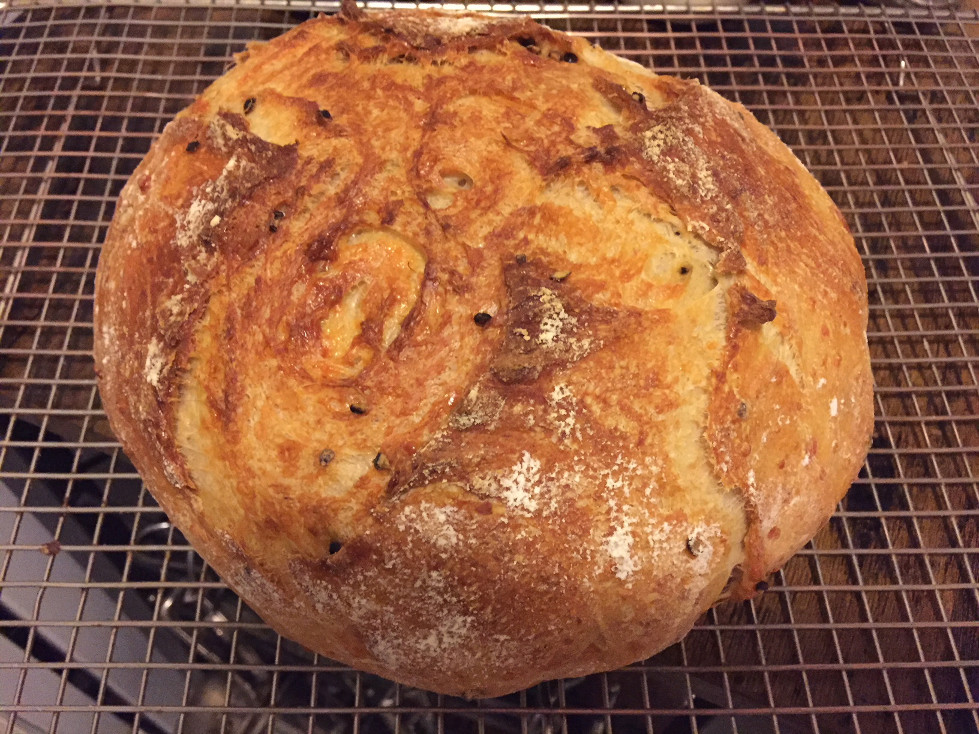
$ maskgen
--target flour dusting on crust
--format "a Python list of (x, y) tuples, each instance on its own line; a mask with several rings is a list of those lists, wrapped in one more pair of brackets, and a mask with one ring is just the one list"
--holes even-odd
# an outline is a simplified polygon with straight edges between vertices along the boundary
[(161, 379), (169, 363), (168, 355), (164, 352), (163, 346), (158, 339), (154, 338), (149, 342), (144, 368), (144, 376), (147, 382), (155, 388), (159, 387)]
[(636, 569), (638, 565), (633, 553), (634, 538), (632, 532), (633, 520), (629, 513), (631, 508), (627, 506), (623, 510), (622, 516), (618, 519), (618, 524), (606, 539), (604, 545), (606, 551), (615, 565), (615, 576), (622, 581), (627, 581)]
[(396, 523), (399, 530), (403, 532), (410, 530), (414, 534), (420, 535), (442, 550), (448, 550), (460, 544), (460, 536), (453, 524), (460, 523), (466, 518), (466, 514), (463, 510), (450, 506), (439, 506), (429, 502), (423, 502), (419, 505), (409, 505), (403, 508), (396, 516)]
[(482, 475), (473, 479), (473, 487), (481, 494), (498, 497), (503, 500), (510, 509), (520, 513), (531, 514), (537, 511), (544, 488), (541, 479), (541, 463), (525, 450), (516, 463), (507, 470)]

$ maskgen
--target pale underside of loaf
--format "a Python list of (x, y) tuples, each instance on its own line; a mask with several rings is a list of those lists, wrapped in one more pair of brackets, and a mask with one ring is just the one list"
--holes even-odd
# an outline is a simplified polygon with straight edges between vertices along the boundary
[(103, 399), (114, 428), (154, 495), (215, 569), (279, 631), (329, 656), (388, 677), (448, 693), (491, 696), (550, 678), (615, 668), (651, 654), (680, 638), (719, 596), (746, 597), (824, 524), (862, 463), (872, 423), (864, 272), (845, 223), (825, 192), (775, 136), (744, 110), (694, 83), (665, 78), (525, 19), (390, 12), (366, 16), (350, 9), (340, 18), (319, 18), (248, 52), (168, 127), (126, 187), (100, 261), (96, 302), (96, 357)]

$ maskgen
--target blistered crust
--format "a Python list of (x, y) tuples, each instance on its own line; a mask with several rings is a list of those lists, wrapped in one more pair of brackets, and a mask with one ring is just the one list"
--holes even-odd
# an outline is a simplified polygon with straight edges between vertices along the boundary
[(96, 296), (95, 353), (103, 403), (115, 430), (153, 494), (212, 566), (277, 630), (326, 655), (391, 678), (447, 693), (482, 696), (514, 691), (543, 679), (611, 669), (655, 653), (683, 636), (705, 610), (723, 596), (746, 597), (824, 524), (861, 465), (872, 424), (865, 275), (848, 230), (829, 198), (784, 145), (746, 111), (694, 83), (662, 77), (528, 20), (426, 12), (364, 14), (348, 6), (338, 18), (318, 18), (240, 56), (239, 63), (169, 125), (124, 190), (100, 259)]

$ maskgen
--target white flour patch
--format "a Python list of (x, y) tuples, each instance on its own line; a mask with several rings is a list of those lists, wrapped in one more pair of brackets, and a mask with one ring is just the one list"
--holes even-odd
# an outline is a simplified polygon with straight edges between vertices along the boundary
[(568, 314), (562, 302), (552, 290), (545, 288), (541, 288), (534, 293), (540, 300), (543, 307), (543, 312), (540, 325), (540, 333), (537, 339), (538, 343), (545, 346), (555, 343), (563, 334), (567, 328), (572, 328), (577, 325), (577, 319)]
[(114, 324), (103, 321), (101, 339), (107, 359), (111, 358), (112, 353), (117, 347), (118, 341), (116, 328)]
[(446, 615), (439, 620), (439, 624), (417, 643), (418, 651), (422, 654), (433, 658), (443, 655), (448, 652), (458, 653), (466, 641), (475, 620), (473, 616), (465, 616), (457, 615)]
[[(718, 189), (707, 157), (703, 150), (693, 143), (691, 137), (673, 125), (659, 124), (650, 128), (643, 133), (643, 153), (646, 158), (661, 167), (667, 175), (677, 186), (694, 194), (700, 198), (710, 201), (718, 196)], [(663, 157), (664, 152), (668, 147), (676, 151), (674, 156)], [(689, 222), (687, 226), (694, 230), (694, 223), (706, 229), (706, 224), (698, 222)], [(694, 125), (691, 132), (701, 133), (699, 126)]]
[[(599, 480), (604, 479), (604, 486), (607, 491), (620, 493), (628, 498), (631, 493), (635, 479), (642, 474), (639, 464), (633, 459), (626, 459), (619, 453), (610, 468), (601, 470), (599, 474)], [(658, 469), (654, 471), (652, 462), (647, 459), (646, 464), (647, 473), (659, 473)], [(651, 488), (647, 484), (647, 491)]]
[(186, 249), (192, 246), (201, 246), (201, 236), (206, 227), (217, 227), (223, 219), (217, 210), (221, 206), (227, 204), (230, 192), (229, 182), (232, 175), (243, 167), (243, 161), (236, 155), (231, 157), (216, 180), (206, 183), (196, 191), (196, 195), (187, 210), (177, 217), (176, 245), (180, 249)]
[(468, 15), (461, 15), (457, 16), (448, 15), (444, 16), (432, 16), (424, 20), (424, 30), (434, 34), (444, 34), (448, 36), (460, 36), (476, 34), (485, 30), (490, 26), (500, 21), (495, 19)]
[(416, 506), (408, 506), (402, 509), (394, 522), (400, 532), (408, 532), (426, 537), (438, 548), (442, 550), (447, 550), (459, 544), (460, 537), (454, 526), (460, 521), (462, 513), (457, 508), (439, 506), (429, 502), (423, 502)]
[(148, 346), (146, 359), (144, 365), (144, 376), (147, 382), (154, 387), (158, 388), (160, 380), (166, 368), (167, 364), (163, 351), (161, 343), (154, 337), (150, 342)]
[(566, 441), (573, 437), (579, 440), (582, 438), (581, 431), (577, 424), (578, 402), (576, 398), (568, 385), (561, 383), (557, 383), (547, 398), (550, 408), (549, 417), (556, 430), (558, 439)]
[[(563, 501), (570, 501), (577, 493), (577, 489), (585, 479), (577, 467), (581, 461), (580, 457), (571, 458), (564, 467), (545, 473), (540, 462), (527, 451), (523, 451), (512, 467), (484, 473), (474, 478), (471, 483), (471, 489), (477, 494), (499, 499), (512, 511), (524, 515), (537, 515), (544, 517), (557, 513)], [(569, 471), (567, 467), (574, 467)]]
[(539, 299), (541, 305), (540, 322), (540, 330), (536, 340), (537, 344), (545, 348), (552, 348), (560, 344), (565, 345), (570, 351), (570, 358), (579, 359), (588, 353), (592, 345), (592, 340), (588, 338), (574, 338), (570, 334), (578, 324), (577, 318), (568, 312), (558, 295), (552, 290), (548, 288), (539, 288), (532, 294)]
[(502, 498), (510, 508), (528, 513), (532, 513), (538, 509), (538, 496), (540, 484), (541, 463), (524, 450), (520, 460), (510, 471), (497, 479)]
[(637, 569), (638, 565), (633, 553), (634, 538), (632, 532), (634, 521), (628, 514), (630, 507), (624, 507), (623, 512), (612, 533), (605, 539), (604, 548), (615, 565), (615, 575), (619, 580), (628, 580)]
[(183, 483), (179, 476), (178, 469), (175, 463), (164, 455), (163, 457), (164, 473), (168, 481), (177, 488)]
[(175, 294), (165, 301), (162, 306), (162, 311), (165, 318), (165, 324), (168, 325), (182, 321), (187, 317), (188, 307), (184, 302), (184, 298), (183, 294)]
[(676, 524), (671, 522), (666, 522), (652, 529), (648, 536), (651, 548), (655, 549), (665, 545), (670, 538), (676, 531)]
[(211, 124), (208, 129), (208, 137), (215, 146), (223, 150), (227, 150), (232, 143), (244, 136), (244, 132), (233, 126), (221, 118), (216, 118)]
[(557, 383), (554, 386), (548, 398), (550, 403), (554, 404), (566, 399), (574, 399), (574, 395), (569, 386), (563, 383)]

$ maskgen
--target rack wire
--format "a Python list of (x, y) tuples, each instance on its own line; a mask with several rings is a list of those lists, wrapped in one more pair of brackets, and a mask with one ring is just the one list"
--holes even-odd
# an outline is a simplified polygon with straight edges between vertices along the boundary
[[(617, 672), (541, 685), (506, 698), (472, 702), (428, 694), (349, 670), (276, 636), (210, 571), (158, 509), (112, 435), (100, 406), (90, 353), (94, 271), (118, 191), (167, 121), (223, 70), (248, 39), (271, 38), (313, 14), (310, 2), (0, 3), (0, 573), (0, 729), (9, 732), (405, 732), (632, 733), (979, 732), (979, 427), (979, 18), (974, 14), (928, 9), (822, 6), (527, 5), (517, 8), (662, 72), (695, 78), (747, 106), (791, 146), (837, 201), (853, 231), (867, 268), (877, 421), (873, 446), (862, 473), (826, 528), (778, 573), (769, 592), (751, 602), (711, 609), (685, 640), (655, 657)], [(473, 5), (477, 9), (511, 12), (515, 6)]]

